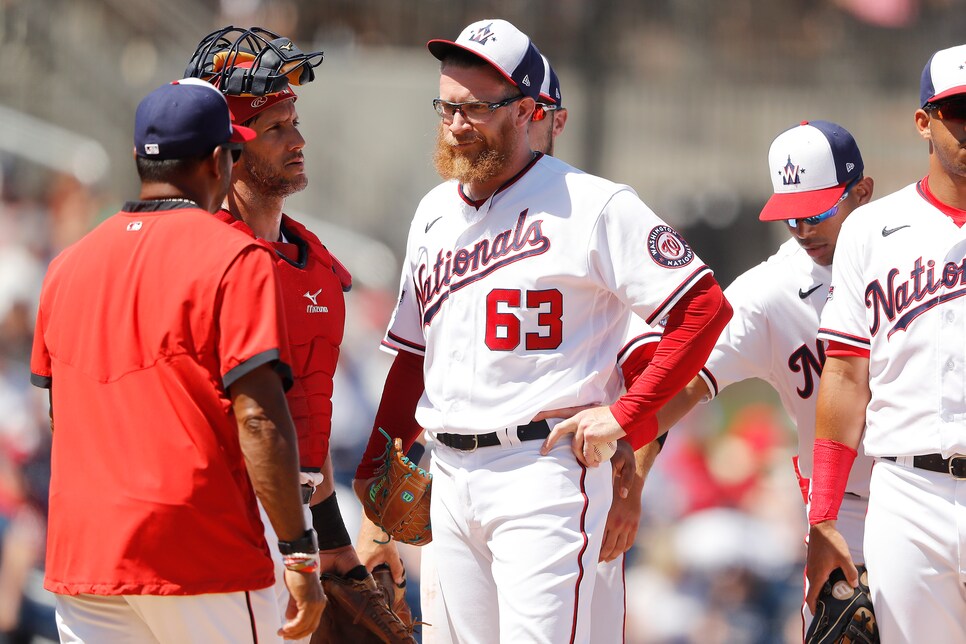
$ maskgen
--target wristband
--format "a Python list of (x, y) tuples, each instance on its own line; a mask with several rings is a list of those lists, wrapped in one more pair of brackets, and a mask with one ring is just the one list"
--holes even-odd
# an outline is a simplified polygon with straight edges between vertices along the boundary
[(286, 541), (278, 540), (278, 547), (279, 551), (283, 556), (294, 555), (318, 554), (319, 549), (316, 531), (310, 527), (302, 536), (295, 540), (291, 541)]
[(837, 441), (826, 439), (816, 439), (813, 448), (813, 471), (811, 481), (811, 496), (808, 517), (810, 525), (836, 519), (844, 496), (850, 471), (857, 454), (856, 450)]
[(284, 567), (288, 570), (305, 574), (318, 573), (320, 569), (320, 557), (318, 553), (295, 553), (283, 556), (283, 561)]
[(320, 550), (330, 550), (351, 545), (351, 541), (338, 505), (334, 490), (331, 495), (319, 503), (310, 507), (312, 518), (312, 523), (318, 535), (318, 546)]
[(413, 463), (418, 465), (426, 450), (425, 445), (417, 441), (412, 444), (406, 456)]

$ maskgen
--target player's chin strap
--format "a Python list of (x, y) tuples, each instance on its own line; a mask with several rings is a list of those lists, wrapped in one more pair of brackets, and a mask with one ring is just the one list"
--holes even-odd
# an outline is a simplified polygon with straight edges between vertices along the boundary
[(315, 79), (314, 69), (323, 61), (323, 51), (304, 53), (289, 39), (262, 28), (254, 27), (244, 30), (230, 25), (209, 34), (200, 42), (191, 58), (185, 71), (185, 77), (196, 77), (210, 82), (226, 94), (262, 96), (284, 90), (289, 84), (297, 86), (310, 82)]

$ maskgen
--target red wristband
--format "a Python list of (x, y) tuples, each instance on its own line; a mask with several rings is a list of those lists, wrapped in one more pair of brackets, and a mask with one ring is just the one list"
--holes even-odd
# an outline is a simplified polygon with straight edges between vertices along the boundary
[(811, 502), (809, 508), (809, 524), (814, 525), (825, 521), (836, 520), (845, 492), (850, 471), (857, 454), (856, 450), (837, 441), (826, 439), (816, 439), (813, 448), (813, 471), (811, 479)]

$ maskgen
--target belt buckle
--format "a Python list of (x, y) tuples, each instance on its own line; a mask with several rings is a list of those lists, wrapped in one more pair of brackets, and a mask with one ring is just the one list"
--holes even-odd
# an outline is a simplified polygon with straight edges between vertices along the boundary
[(959, 480), (966, 480), (966, 474), (959, 476), (954, 473), (954, 462), (957, 460), (966, 460), (966, 455), (954, 455), (949, 458), (948, 465), (948, 472), (954, 479)]
[(472, 439), (473, 444), (472, 448), (466, 449), (462, 451), (469, 453), (475, 452), (478, 448), (478, 434), (469, 435)]

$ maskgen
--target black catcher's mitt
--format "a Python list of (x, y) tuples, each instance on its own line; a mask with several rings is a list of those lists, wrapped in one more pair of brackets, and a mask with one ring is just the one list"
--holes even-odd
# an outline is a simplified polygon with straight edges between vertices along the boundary
[(876, 644), (880, 641), (869, 590), (867, 572), (865, 565), (858, 565), (859, 579), (859, 588), (853, 588), (846, 580), (843, 571), (838, 568), (833, 571), (821, 590), (817, 599), (816, 612), (805, 638), (805, 644)]

